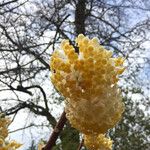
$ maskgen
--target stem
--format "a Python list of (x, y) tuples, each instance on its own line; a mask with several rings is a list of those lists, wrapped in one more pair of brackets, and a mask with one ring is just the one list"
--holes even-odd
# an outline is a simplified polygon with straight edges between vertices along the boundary
[(44, 148), (41, 149), (43, 150), (52, 150), (52, 148), (55, 144), (58, 137), (65, 124), (67, 120), (65, 111), (64, 111), (61, 116), (54, 129), (49, 139), (49, 140)]
[(79, 146), (77, 150), (81, 150), (82, 147), (84, 143), (84, 139), (82, 139), (81, 144), (80, 142)]
[(77, 35), (81, 33), (84, 34), (85, 34), (85, 27), (86, 13), (86, 0), (78, 0), (78, 3), (76, 4), (75, 17), (75, 26)]

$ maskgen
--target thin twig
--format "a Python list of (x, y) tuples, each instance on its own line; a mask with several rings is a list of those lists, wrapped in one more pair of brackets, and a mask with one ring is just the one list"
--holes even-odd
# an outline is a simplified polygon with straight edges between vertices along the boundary
[(55, 144), (58, 137), (66, 122), (66, 120), (67, 122), (66, 115), (65, 111), (64, 111), (61, 116), (52, 133), (48, 142), (44, 148), (41, 149), (44, 150), (52, 150), (52, 148)]
[(80, 142), (79, 146), (77, 150), (81, 150), (82, 147), (84, 143), (84, 139), (82, 139), (81, 144)]

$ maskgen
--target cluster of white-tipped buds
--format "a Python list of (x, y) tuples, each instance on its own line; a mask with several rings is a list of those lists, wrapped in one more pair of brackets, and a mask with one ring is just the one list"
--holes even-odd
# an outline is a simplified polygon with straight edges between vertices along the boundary
[(102, 138), (101, 134), (105, 133), (111, 128), (115, 126), (117, 122), (121, 119), (122, 114), (124, 110), (124, 105), (122, 102), (122, 98), (121, 93), (117, 85), (118, 80), (119, 80), (118, 76), (124, 72), (125, 68), (123, 65), (124, 59), (120, 57), (116, 58), (112, 58), (112, 52), (107, 50), (100, 45), (97, 38), (90, 39), (81, 34), (76, 38), (76, 45), (79, 49), (78, 54), (73, 45), (70, 44), (68, 40), (62, 41), (60, 49), (55, 50), (51, 58), (51, 68), (52, 74), (51, 78), (53, 83), (57, 89), (66, 99), (66, 115), (72, 126), (79, 130), (86, 135), (88, 135), (89, 139), (87, 138), (86, 143), (90, 143), (88, 141), (97, 135), (97, 139)]

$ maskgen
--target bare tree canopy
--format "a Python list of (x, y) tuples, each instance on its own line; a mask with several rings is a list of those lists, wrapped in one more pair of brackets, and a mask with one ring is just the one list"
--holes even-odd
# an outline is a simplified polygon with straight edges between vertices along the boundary
[[(65, 1), (57, 0), (4, 0), (0, 2), (0, 108), (5, 114), (15, 116), (20, 111), (25, 109), (26, 111), (34, 114), (38, 117), (41, 116), (45, 118), (47, 125), (50, 129), (55, 127), (57, 120), (56, 113), (52, 113), (58, 108), (56, 107), (53, 112), (53, 107), (63, 104), (63, 98), (53, 87), (49, 80), (49, 74), (51, 70), (49, 66), (49, 61), (53, 50), (57, 48), (62, 39), (68, 39), (73, 44), (74, 39), (80, 32), (91, 37), (98, 37), (100, 43), (109, 50), (114, 51), (114, 55), (122, 56), (126, 58), (127, 71), (123, 75), (124, 80), (119, 84), (123, 92), (124, 100), (126, 104), (126, 111), (123, 119), (118, 126), (108, 133), (114, 140), (114, 150), (125, 150), (129, 149), (138, 150), (148, 150), (150, 146), (148, 142), (150, 135), (150, 130), (149, 105), (150, 103), (148, 94), (150, 86), (149, 84), (150, 80), (150, 52), (149, 48), (150, 36), (150, 0), (63, 0)], [(65, 150), (76, 150), (80, 139), (78, 131), (72, 128), (68, 122), (60, 136), (60, 140), (56, 146), (57, 150), (61, 147)], [(41, 122), (41, 126), (45, 126)]]

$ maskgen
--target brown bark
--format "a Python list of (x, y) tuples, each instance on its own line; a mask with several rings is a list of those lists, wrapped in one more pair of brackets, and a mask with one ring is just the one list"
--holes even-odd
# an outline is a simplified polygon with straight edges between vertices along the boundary
[(75, 23), (76, 33), (77, 35), (83, 33), (81, 34), (85, 34), (85, 22), (86, 14), (85, 16), (86, 12), (85, 14), (86, 8), (86, 0), (78, 0), (78, 3), (76, 4), (75, 17)]
[(65, 124), (67, 120), (65, 111), (64, 111), (61, 116), (52, 133), (49, 140), (46, 145), (42, 150), (52, 150), (52, 148), (55, 144), (58, 137)]

